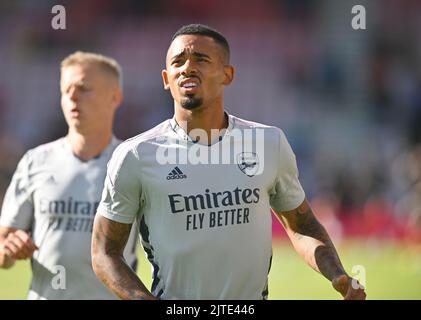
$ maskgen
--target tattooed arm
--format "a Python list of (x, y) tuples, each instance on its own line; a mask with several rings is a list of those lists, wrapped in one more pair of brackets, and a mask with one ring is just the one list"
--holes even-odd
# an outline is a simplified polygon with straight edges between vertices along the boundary
[(93, 269), (99, 279), (117, 296), (121, 299), (129, 299), (152, 300), (156, 299), (148, 290), (136, 274), (127, 264), (123, 256), (123, 252), (131, 229), (132, 224), (123, 224), (108, 219), (97, 213), (95, 219), (92, 240), (92, 263)]
[(298, 208), (285, 212), (275, 212), (277, 217), (283, 225), (295, 249), (313, 269), (319, 272), (331, 281), (334, 288), (346, 299), (365, 299), (366, 294), (361, 286), (352, 285), (354, 281), (345, 272), (335, 248), (328, 234), (325, 229), (315, 217), (306, 199)]

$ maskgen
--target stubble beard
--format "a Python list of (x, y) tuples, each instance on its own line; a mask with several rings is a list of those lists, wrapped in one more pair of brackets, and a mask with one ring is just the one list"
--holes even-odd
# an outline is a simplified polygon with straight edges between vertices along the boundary
[(184, 109), (191, 110), (195, 109), (201, 106), (203, 102), (203, 99), (201, 98), (196, 98), (192, 96), (190, 96), (183, 98), (181, 101), (181, 105)]

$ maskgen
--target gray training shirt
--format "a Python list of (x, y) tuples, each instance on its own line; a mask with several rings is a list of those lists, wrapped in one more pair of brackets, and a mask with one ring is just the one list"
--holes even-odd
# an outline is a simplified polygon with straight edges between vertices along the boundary
[(283, 132), (277, 128), (243, 120), (230, 115), (228, 128), (216, 143), (210, 146), (195, 143), (173, 119), (164, 122), (152, 129), (122, 143), (115, 151), (109, 164), (102, 199), (97, 212), (111, 220), (131, 224), (138, 217), (143, 246), (153, 267), (152, 293), (162, 299), (266, 299), (268, 295), (267, 279), (272, 257), (272, 224), (270, 208), (281, 211), (288, 211), (296, 208), (303, 202), (305, 195), (299, 181), (295, 157)]
[[(94, 217), (100, 199), (106, 172), (107, 163), (120, 141), (113, 137), (112, 141), (99, 157), (85, 162), (74, 156), (68, 138), (66, 137), (40, 146), (27, 152), (20, 161), (5, 196), (0, 219), (0, 225), (21, 229), (31, 232), (34, 242), (40, 249), (35, 252), (31, 261), (32, 269), (32, 282), (27, 299), (112, 299), (116, 298), (97, 278), (93, 271), (91, 263), (91, 240)], [(125, 251), (126, 262), (135, 269), (137, 264), (136, 251), (137, 231), (134, 226)]]

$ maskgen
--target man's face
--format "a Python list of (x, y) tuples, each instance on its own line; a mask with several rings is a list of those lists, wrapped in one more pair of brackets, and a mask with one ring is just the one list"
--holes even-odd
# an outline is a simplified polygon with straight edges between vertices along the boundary
[(166, 57), (166, 69), (162, 71), (162, 75), (165, 89), (170, 91), (177, 105), (190, 110), (214, 103), (219, 99), (222, 103), (224, 86), (232, 82), (233, 74), (233, 67), (229, 66), (224, 49), (210, 37), (197, 35), (180, 35), (171, 44)]
[(61, 72), (61, 105), (67, 124), (78, 131), (82, 132), (111, 123), (116, 109), (121, 102), (122, 97), (120, 88), (117, 80), (98, 66), (94, 64), (75, 64), (63, 68)]

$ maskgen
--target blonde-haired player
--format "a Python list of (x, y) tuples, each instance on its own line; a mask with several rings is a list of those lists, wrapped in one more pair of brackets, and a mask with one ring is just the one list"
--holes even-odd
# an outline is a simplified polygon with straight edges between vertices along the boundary
[[(29, 299), (110, 299), (115, 297), (95, 276), (91, 266), (91, 256), (90, 251), (93, 220), (100, 197), (106, 172), (106, 165), (114, 150), (120, 142), (113, 136), (113, 121), (115, 113), (123, 100), (121, 66), (113, 59), (99, 54), (79, 51), (68, 56), (62, 61), (60, 85), (62, 110), (68, 126), (67, 136), (27, 151), (20, 161), (5, 196), (0, 219), (0, 267), (10, 268), (16, 260), (32, 258), (32, 272), (33, 276), (28, 296)], [(125, 259), (135, 269), (137, 261), (135, 254), (136, 232), (132, 232), (130, 241), (125, 250)]]

